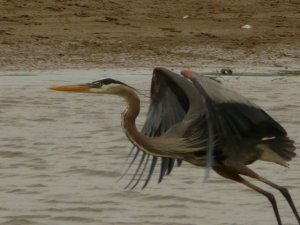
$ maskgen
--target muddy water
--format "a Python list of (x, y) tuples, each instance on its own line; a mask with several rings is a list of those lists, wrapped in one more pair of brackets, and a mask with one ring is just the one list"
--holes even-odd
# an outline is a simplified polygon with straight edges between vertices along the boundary
[[(151, 70), (132, 71), (112, 70), (110, 71), (61, 71), (37, 73), (1, 75), (0, 81), (0, 224), (63, 224), (100, 224), (187, 225), (230, 225), (234, 224), (245, 225), (259, 224), (264, 225), (275, 224), (275, 218), (267, 200), (243, 186), (223, 179), (212, 173), (208, 181), (203, 183), (204, 170), (185, 163), (158, 185), (155, 177), (147, 188), (142, 191), (138, 188), (132, 191), (124, 191), (123, 189), (129, 177), (118, 184), (116, 181), (122, 169), (130, 144), (120, 129), (120, 113), (126, 105), (117, 97), (88, 94), (63, 93), (46, 90), (49, 85), (87, 82), (106, 77), (112, 77), (123, 81), (144, 91), (150, 88)], [(300, 89), (300, 77), (242, 77), (225, 77), (223, 82), (247, 96), (265, 109), (286, 127), (291, 137), (295, 139), (299, 151), (300, 135)], [(300, 210), (300, 160), (297, 156), (290, 164), (290, 169), (267, 163), (255, 163), (252, 168), (273, 181), (288, 187), (294, 199), (296, 206)], [(286, 202), (278, 192), (273, 191), (276, 196), (284, 224), (296, 225), (296, 221)], [(142, 122), (145, 115), (147, 98), (143, 96), (143, 110), (138, 121)], [(267, 186), (261, 186), (270, 190)]]

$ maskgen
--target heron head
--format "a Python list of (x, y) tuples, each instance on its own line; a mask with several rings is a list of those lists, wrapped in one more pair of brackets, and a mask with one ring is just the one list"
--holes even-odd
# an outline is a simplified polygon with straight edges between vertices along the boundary
[(89, 83), (70, 85), (57, 86), (53, 86), (48, 88), (54, 90), (59, 91), (78, 92), (91, 93), (110, 94), (121, 95), (123, 91), (130, 90), (136, 90), (135, 89), (124, 83), (110, 78), (106, 78)]

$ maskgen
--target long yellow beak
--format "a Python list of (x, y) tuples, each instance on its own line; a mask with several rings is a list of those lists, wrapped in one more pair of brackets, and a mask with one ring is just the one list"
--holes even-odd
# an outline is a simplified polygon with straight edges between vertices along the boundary
[(72, 85), (56, 86), (52, 86), (47, 89), (49, 89), (59, 91), (77, 92), (88, 92), (90, 91), (90, 87), (86, 84), (75, 84), (77, 85)]

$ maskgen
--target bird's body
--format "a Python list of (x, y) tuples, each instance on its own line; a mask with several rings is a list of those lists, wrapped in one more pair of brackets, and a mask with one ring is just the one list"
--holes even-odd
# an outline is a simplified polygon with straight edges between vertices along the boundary
[(287, 190), (261, 177), (246, 166), (258, 160), (269, 161), (285, 166), (295, 155), (294, 142), (288, 138), (285, 129), (258, 106), (254, 104), (244, 97), (225, 87), (215, 80), (200, 75), (190, 71), (181, 71), (182, 76), (163, 68), (155, 68), (153, 74), (151, 89), (151, 101), (146, 121), (141, 132), (136, 128), (135, 121), (140, 111), (140, 100), (135, 89), (121, 82), (110, 79), (105, 79), (82, 85), (51, 87), (55, 90), (114, 94), (123, 97), (127, 103), (128, 107), (123, 113), (122, 127), (125, 133), (134, 146), (132, 150), (133, 159), (130, 163), (130, 167), (136, 159), (138, 154), (142, 154), (137, 170), (128, 186), (135, 187), (141, 179), (147, 165), (151, 161), (148, 175), (143, 187), (145, 187), (150, 179), (159, 157), (161, 160), (159, 182), (172, 171), (176, 161), (179, 166), (183, 160), (198, 166), (206, 167), (207, 173), (212, 169), (222, 176), (241, 183), (266, 196), (272, 204), (278, 224), (282, 225), (274, 196), (245, 180), (239, 175), (244, 175), (261, 181), (277, 189), (285, 196), (300, 225), (299, 215)]

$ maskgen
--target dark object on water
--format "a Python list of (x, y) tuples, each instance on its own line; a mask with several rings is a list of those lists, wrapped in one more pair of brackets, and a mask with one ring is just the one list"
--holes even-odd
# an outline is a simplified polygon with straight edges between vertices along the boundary
[(262, 177), (246, 166), (258, 160), (274, 162), (283, 166), (288, 166), (287, 162), (296, 156), (295, 151), (294, 141), (289, 138), (284, 128), (258, 106), (239, 94), (212, 79), (190, 71), (182, 71), (180, 75), (163, 68), (154, 68), (151, 89), (151, 102), (146, 120), (141, 133), (136, 127), (135, 122), (140, 110), (140, 100), (137, 90), (119, 81), (111, 79), (104, 79), (85, 84), (51, 87), (52, 90), (118, 95), (126, 100), (128, 107), (123, 114), (123, 128), (128, 138), (134, 145), (130, 154), (134, 155), (128, 168), (132, 166), (138, 155), (142, 153), (137, 169), (126, 188), (133, 188), (137, 186), (150, 162), (150, 167), (142, 189), (148, 184), (159, 158), (161, 161), (159, 181), (160, 183), (164, 176), (170, 174), (175, 164), (180, 165), (183, 160), (197, 166), (206, 167), (206, 178), (211, 168), (221, 176), (243, 184), (268, 198), (272, 205), (278, 225), (282, 225), (275, 198), (272, 194), (249, 182), (242, 176), (246, 176), (262, 182), (280, 191), (286, 199), (300, 225), (300, 218), (292, 199), (287, 189), (272, 182)]
[(231, 75), (233, 73), (231, 69), (229, 68), (222, 68), (220, 72), (221, 72), (221, 74), (227, 75)]

